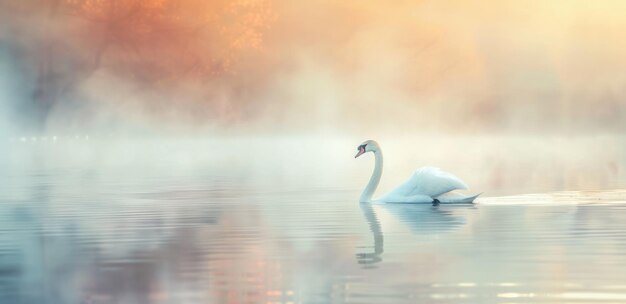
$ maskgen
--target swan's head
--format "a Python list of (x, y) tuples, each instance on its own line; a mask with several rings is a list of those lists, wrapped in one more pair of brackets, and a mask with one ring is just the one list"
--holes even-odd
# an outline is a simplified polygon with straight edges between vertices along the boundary
[(363, 154), (367, 152), (377, 152), (379, 149), (378, 143), (376, 141), (372, 140), (367, 140), (357, 147), (358, 152), (355, 157), (356, 158)]

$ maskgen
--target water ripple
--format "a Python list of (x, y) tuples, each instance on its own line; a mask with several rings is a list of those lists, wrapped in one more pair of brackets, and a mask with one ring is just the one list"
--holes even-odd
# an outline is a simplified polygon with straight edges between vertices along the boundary
[(358, 191), (348, 188), (313, 185), (286, 186), (279, 184), (269, 187), (231, 175), (181, 174), (171, 177), (145, 179), (72, 170), (55, 169), (43, 172), (28, 172), (6, 179), (0, 199), (0, 298), (7, 303), (403, 303), (447, 303), (454, 302), (515, 303), (560, 302), (583, 303), (626, 302), (626, 212), (626, 190), (565, 192), (507, 197), (482, 198), (477, 205), (374, 205), (357, 203)]

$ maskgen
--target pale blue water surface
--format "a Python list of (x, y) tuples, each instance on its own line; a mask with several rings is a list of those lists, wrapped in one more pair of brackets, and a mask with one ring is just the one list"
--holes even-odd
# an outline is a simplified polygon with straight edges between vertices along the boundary
[[(293, 144), (288, 152), (276, 154), (276, 150), (254, 153), (255, 144), (223, 144), (230, 153), (214, 154), (214, 148), (153, 143), (107, 148), (92, 143), (10, 143), (11, 152), (1, 164), (0, 223), (0, 303), (424, 303), (626, 303), (626, 190), (575, 191), (501, 197), (502, 192), (511, 192), (516, 187), (494, 189), (480, 172), (463, 172), (464, 179), (499, 195), (487, 195), (475, 205), (374, 205), (357, 203), (361, 187), (366, 183), (372, 166), (371, 159), (358, 163), (352, 159), (352, 148), (329, 163), (317, 162), (318, 156), (307, 156), (315, 146)], [(344, 149), (343, 145), (336, 145), (333, 153)], [(394, 183), (393, 174), (382, 175)]]

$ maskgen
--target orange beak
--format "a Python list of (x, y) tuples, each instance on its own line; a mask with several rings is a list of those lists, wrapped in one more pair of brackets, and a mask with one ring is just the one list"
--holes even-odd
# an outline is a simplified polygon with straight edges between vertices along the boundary
[(365, 153), (365, 151), (366, 153), (365, 148), (360, 147), (358, 152), (355, 156), (355, 158), (356, 158)]

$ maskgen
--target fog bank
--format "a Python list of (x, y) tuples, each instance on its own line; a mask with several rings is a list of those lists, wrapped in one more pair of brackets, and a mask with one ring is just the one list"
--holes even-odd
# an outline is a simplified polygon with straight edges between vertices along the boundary
[(12, 125), (27, 127), (28, 132), (148, 133), (311, 133), (385, 134), (518, 132), (525, 133), (621, 133), (626, 127), (625, 85), (626, 81), (626, 45), (621, 42), (626, 23), (618, 12), (626, 8), (622, 1), (478, 1), (288, 1), (284, 0), (206, 1), (137, 0), (133, 1), (57, 0), (35, 1), (5, 1), (0, 4), (1, 78), (12, 80), (10, 94), (3, 93), (0, 113), (10, 116)]

